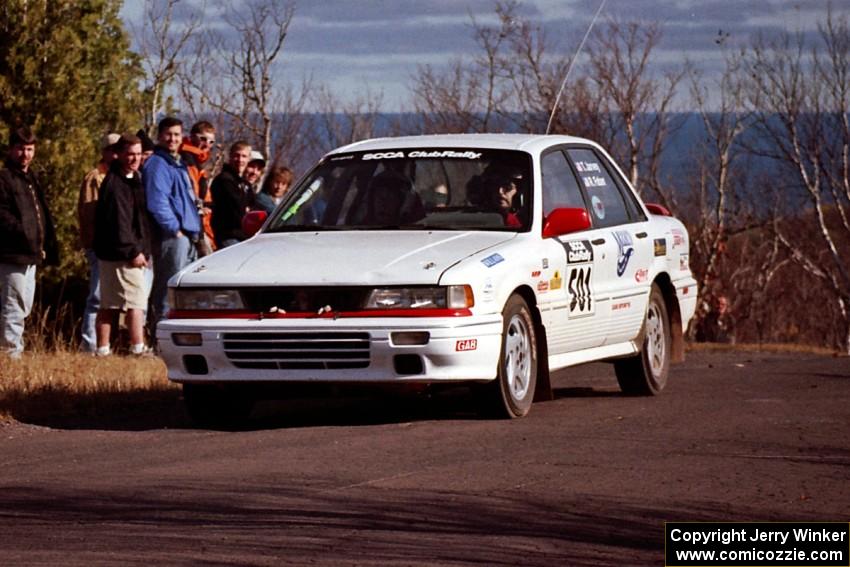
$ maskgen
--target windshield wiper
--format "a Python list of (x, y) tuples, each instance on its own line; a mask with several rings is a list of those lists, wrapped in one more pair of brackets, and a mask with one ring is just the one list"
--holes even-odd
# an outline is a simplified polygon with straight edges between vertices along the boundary
[(387, 225), (348, 225), (344, 227), (344, 230), (355, 230), (359, 231), (380, 230), (398, 230), (402, 228), (396, 224), (389, 224)]

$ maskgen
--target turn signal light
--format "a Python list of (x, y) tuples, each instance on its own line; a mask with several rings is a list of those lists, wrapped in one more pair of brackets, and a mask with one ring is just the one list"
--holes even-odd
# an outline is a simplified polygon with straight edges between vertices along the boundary
[(202, 337), (201, 333), (191, 333), (182, 332), (178, 333), (172, 333), (172, 340), (176, 346), (189, 346), (196, 347), (202, 345)]

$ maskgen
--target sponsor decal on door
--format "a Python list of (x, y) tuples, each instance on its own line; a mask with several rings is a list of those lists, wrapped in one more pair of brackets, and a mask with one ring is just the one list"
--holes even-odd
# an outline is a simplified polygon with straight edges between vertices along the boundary
[(627, 231), (614, 231), (613, 236), (618, 246), (617, 272), (617, 276), (620, 277), (625, 273), (630, 259), (634, 253), (633, 240), (631, 234)]
[(593, 249), (590, 242), (586, 240), (567, 241), (564, 245), (567, 255), (567, 263), (570, 264), (592, 262), (593, 260)]

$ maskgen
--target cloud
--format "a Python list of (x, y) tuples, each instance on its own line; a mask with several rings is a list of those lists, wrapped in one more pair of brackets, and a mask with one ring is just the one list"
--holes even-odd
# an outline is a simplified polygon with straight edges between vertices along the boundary
[(332, 25), (344, 24), (355, 25), (366, 23), (384, 25), (402, 22), (411, 22), (424, 19), (467, 19), (470, 12), (474, 13), (491, 12), (494, 4), (488, 0), (477, 0), (461, 3), (451, 0), (385, 0), (352, 2), (348, 0), (325, 0), (308, 4), (299, 4), (297, 10), (299, 17), (319, 24)]
[[(499, 25), (492, 0), (359, 0), (323, 0), (319, 2), (298, 2), (283, 53), (287, 77), (313, 76), (341, 94), (368, 87), (372, 92), (384, 91), (387, 106), (398, 109), (408, 98), (407, 87), (419, 64), (439, 66), (459, 57), (468, 61), (481, 53), (473, 37), (470, 18), (483, 25)], [(826, 3), (821, 0), (760, 0), (756, 2), (721, 0), (607, 0), (597, 27), (610, 20), (658, 21), (663, 39), (653, 55), (658, 67), (668, 67), (689, 58), (711, 73), (722, 67), (724, 49), (746, 45), (756, 33), (775, 34), (782, 31), (803, 31), (809, 38), (826, 15)], [(519, 15), (544, 29), (551, 43), (549, 53), (555, 56), (570, 56), (584, 34), (602, 0), (527, 0), (518, 7)], [(214, 0), (184, 0), (180, 20), (206, 6), (205, 25), (221, 29), (227, 28)], [(125, 20), (140, 23), (139, 3), (129, 1), (121, 12)], [(237, 9), (243, 4), (237, 0), (232, 6)]]
[(369, 21), (351, 25), (341, 26), (315, 22), (311, 20), (298, 20), (293, 22), (290, 35), (287, 39), (287, 49), (296, 53), (312, 54), (367, 55), (385, 56), (434, 53), (449, 54), (455, 52), (471, 53), (474, 47), (468, 22), (445, 23), (439, 26), (424, 26), (415, 22), (403, 21), (390, 24)]

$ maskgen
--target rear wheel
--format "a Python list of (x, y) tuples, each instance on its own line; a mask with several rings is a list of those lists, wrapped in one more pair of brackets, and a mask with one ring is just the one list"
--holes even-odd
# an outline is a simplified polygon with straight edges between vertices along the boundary
[(192, 421), (200, 426), (230, 428), (238, 427), (248, 418), (253, 407), (254, 399), (243, 389), (235, 386), (185, 383), (183, 387), (184, 404)]
[(651, 291), (643, 328), (643, 341), (640, 353), (635, 356), (615, 361), (615, 372), (622, 391), (628, 395), (658, 395), (666, 385), (670, 366), (672, 338), (668, 314), (662, 293), (657, 286), (653, 285)]
[(507, 302), (503, 311), (503, 322), (502, 345), (498, 368), (497, 379), (487, 384), (487, 412), (501, 417), (514, 418), (525, 416), (530, 410), (534, 396), (538, 371), (535, 329), (529, 308), (524, 299), (514, 294)]

